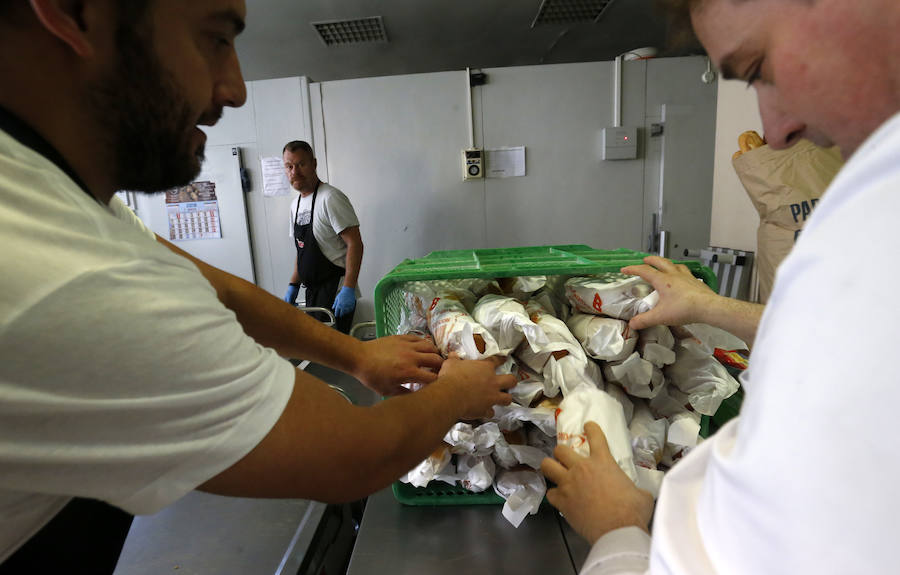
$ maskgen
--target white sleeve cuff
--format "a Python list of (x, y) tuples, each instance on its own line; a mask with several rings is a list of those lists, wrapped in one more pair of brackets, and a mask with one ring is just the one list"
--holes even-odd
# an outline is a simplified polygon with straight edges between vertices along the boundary
[(609, 532), (595, 542), (581, 570), (578, 575), (621, 575), (644, 574), (648, 571), (651, 539), (647, 533), (638, 527), (626, 527)]

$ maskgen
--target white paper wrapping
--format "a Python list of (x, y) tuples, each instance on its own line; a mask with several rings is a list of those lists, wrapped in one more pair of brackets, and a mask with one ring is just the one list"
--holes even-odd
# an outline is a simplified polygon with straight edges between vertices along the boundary
[(668, 326), (658, 325), (639, 330), (639, 344), (656, 343), (668, 349), (673, 349), (675, 344), (675, 339)]
[[(441, 292), (434, 300), (428, 313), (429, 319), (429, 328), (433, 336), (435, 344), (441, 353), (446, 357), (453, 353), (457, 354), (461, 359), (481, 359), (500, 354), (498, 345), (487, 329), (474, 320), (469, 314), (464, 305), (455, 295), (447, 292)], [(483, 352), (479, 351), (474, 338), (477, 333), (484, 339), (485, 348)]]
[(536, 352), (549, 343), (549, 341), (541, 328), (531, 320), (520, 302), (510, 297), (492, 294), (488, 294), (479, 299), (474, 308), (473, 318), (490, 332), (499, 347), (499, 354), (506, 355), (512, 352), (523, 340), (527, 341), (532, 350)]
[[(541, 327), (549, 341), (536, 352), (528, 346), (520, 345), (515, 352), (517, 358), (533, 370), (542, 372), (544, 380), (544, 396), (555, 397), (562, 389), (564, 394), (584, 383), (596, 386), (602, 384), (602, 375), (596, 364), (588, 358), (580, 343), (575, 338), (565, 323), (557, 318), (537, 300), (530, 300), (525, 308), (531, 319)], [(566, 352), (558, 359), (552, 356), (558, 352)]]
[(674, 351), (658, 343), (644, 343), (639, 345), (639, 352), (641, 357), (651, 363), (658, 368), (662, 368), (675, 362), (676, 356)]
[(458, 479), (464, 488), (474, 492), (483, 492), (492, 485), (496, 471), (496, 467), (491, 456), (483, 456), (466, 455), (458, 457), (457, 466), (457, 473)]
[(509, 391), (512, 397), (514, 402), (520, 405), (527, 406), (531, 404), (542, 392), (544, 387), (543, 377), (532, 380), (521, 381)]
[(527, 515), (536, 514), (546, 492), (546, 481), (541, 473), (534, 471), (517, 471), (503, 470), (498, 473), (495, 479), (494, 486), (495, 492), (506, 500), (502, 511), (503, 515), (514, 527), (518, 527)]
[(626, 424), (630, 424), (633, 417), (634, 407), (634, 402), (618, 384), (609, 383), (603, 388), (608, 393), (622, 405), (623, 411), (625, 416)]
[(655, 419), (648, 406), (643, 402), (638, 402), (635, 406), (634, 415), (628, 429), (631, 434), (635, 465), (649, 469), (655, 469), (661, 460), (667, 439), (668, 423), (665, 418)]
[(687, 412), (683, 412), (668, 418), (669, 423), (668, 428), (667, 443), (677, 446), (686, 447), (694, 447), (697, 443), (699, 439), (700, 425), (700, 420), (698, 415)]
[(534, 350), (530, 345), (520, 345), (515, 351), (514, 356), (534, 372), (541, 373), (551, 354), (560, 351), (584, 355), (583, 350), (564, 322), (555, 317), (551, 311), (536, 300), (531, 300), (526, 304), (525, 309), (531, 320), (541, 328), (548, 341)]
[(583, 456), (589, 456), (589, 447), (584, 430), (585, 422), (593, 421), (599, 425), (605, 434), (611, 454), (620, 467), (633, 482), (637, 480), (629, 431), (626, 423), (621, 405), (609, 394), (599, 389), (583, 386), (564, 399), (557, 417), (557, 443), (568, 445)]
[(608, 273), (590, 277), (577, 277), (569, 279), (565, 285), (567, 299), (575, 309), (583, 313), (608, 316), (627, 321), (637, 314), (651, 309), (657, 300), (657, 296), (652, 297), (641, 303), (642, 299), (647, 298), (653, 291), (650, 285), (637, 276), (629, 276), (619, 273)]
[(640, 466), (636, 468), (638, 479), (636, 483), (637, 487), (650, 492), (655, 501), (658, 499), (659, 493), (664, 476), (664, 472), (656, 469), (648, 469)]
[(547, 435), (556, 435), (556, 421), (555, 416), (556, 412), (555, 408), (538, 407), (532, 408), (512, 403), (504, 407), (497, 405), (493, 406), (494, 414), (490, 421), (498, 427), (498, 430), (507, 431), (521, 428), (524, 422), (531, 422)]
[(518, 299), (527, 300), (532, 294), (545, 286), (547, 282), (547, 276), (542, 275), (540, 276), (522, 276), (506, 278), (501, 278), (498, 282), (504, 293)]
[(744, 341), (730, 333), (717, 327), (706, 324), (689, 324), (681, 326), (688, 331), (695, 338), (700, 342), (702, 348), (707, 354), (712, 355), (717, 348), (728, 351), (737, 350), (749, 350), (749, 346)]
[(474, 427), (470, 423), (458, 422), (445, 434), (444, 442), (449, 445), (450, 452), (454, 454), (461, 454), (486, 455), (490, 454), (498, 438), (502, 438), (502, 433), (496, 423), (490, 422)]
[(607, 363), (603, 367), (603, 374), (607, 380), (618, 383), (631, 395), (636, 397), (649, 398), (655, 397), (664, 386), (664, 379), (663, 372), (648, 361), (640, 357), (638, 353), (634, 352), (624, 361)]
[(638, 341), (638, 333), (630, 329), (627, 322), (617, 319), (581, 313), (573, 313), (566, 322), (572, 333), (582, 345), (587, 354), (596, 359), (610, 361), (624, 360), (633, 352)]
[(534, 427), (529, 427), (527, 434), (527, 441), (528, 445), (540, 449), (546, 457), (552, 457), (557, 443), (555, 428), (555, 419), (554, 417), (553, 428), (553, 434), (546, 434), (542, 429)]
[(707, 352), (699, 342), (690, 339), (679, 341), (675, 348), (676, 359), (673, 364), (665, 368), (665, 374), (670, 383), (688, 395), (690, 405), (698, 412), (705, 415), (714, 415), (723, 400), (734, 394), (739, 389), (739, 384), (728, 372), (726, 368)]
[(418, 487), (423, 487), (436, 478), (447, 468), (451, 460), (451, 455), (448, 448), (444, 446), (431, 455), (410, 471), (400, 480)]

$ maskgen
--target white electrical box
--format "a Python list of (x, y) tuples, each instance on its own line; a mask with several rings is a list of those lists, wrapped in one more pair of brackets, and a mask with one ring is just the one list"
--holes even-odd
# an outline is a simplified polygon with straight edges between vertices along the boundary
[(602, 129), (602, 160), (612, 160), (637, 159), (637, 131), (636, 127), (607, 127)]
[(484, 169), (483, 162), (483, 150), (476, 148), (462, 150), (463, 172), (464, 180), (479, 179), (484, 178), (483, 173)]

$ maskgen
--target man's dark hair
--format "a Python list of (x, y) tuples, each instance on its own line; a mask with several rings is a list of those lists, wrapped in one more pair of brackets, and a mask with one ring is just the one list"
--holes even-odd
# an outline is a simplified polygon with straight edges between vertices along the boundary
[(299, 140), (295, 140), (287, 143), (284, 147), (282, 153), (286, 152), (284, 151), (295, 152), (298, 150), (302, 150), (308, 153), (312, 159), (315, 157), (314, 153), (309, 143)]
[(129, 41), (129, 37), (135, 33), (141, 26), (151, 0), (129, 0), (116, 3), (117, 15), (117, 42), (121, 43)]
[[(151, 0), (129, 0), (116, 3), (117, 14), (118, 34), (124, 34), (138, 26), (141, 22), (146, 12)], [(11, 24), (19, 24), (24, 14), (28, 14), (31, 9), (26, 2), (19, 0), (0, 0), (0, 19), (9, 19)]]

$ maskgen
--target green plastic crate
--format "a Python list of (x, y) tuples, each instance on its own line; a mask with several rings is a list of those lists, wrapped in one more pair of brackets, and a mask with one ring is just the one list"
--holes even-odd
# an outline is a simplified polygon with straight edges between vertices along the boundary
[[(650, 254), (625, 249), (609, 250), (597, 250), (585, 245), (559, 245), (488, 249), (437, 251), (415, 260), (405, 260), (382, 278), (375, 287), (374, 300), (377, 337), (395, 335), (400, 321), (401, 311), (405, 306), (402, 289), (404, 282), (448, 279), (491, 278), (543, 275), (559, 275), (578, 276), (620, 271), (622, 267), (644, 263), (642, 259)], [(501, 504), (505, 501), (491, 490), (477, 493), (436, 480), (424, 487), (416, 487), (397, 481), (392, 485), (396, 500), (408, 505), (446, 505)], [(700, 278), (714, 291), (718, 291), (718, 281), (712, 270), (697, 261), (682, 261), (696, 277)], [(704, 417), (702, 431), (709, 428), (708, 418)]]
[[(409, 281), (475, 278), (494, 278), (541, 275), (588, 275), (610, 272), (617, 272), (623, 267), (642, 263), (643, 258), (650, 254), (625, 249), (609, 250), (597, 250), (585, 245), (563, 245), (467, 250), (435, 251), (417, 260), (405, 260), (382, 278), (375, 287), (374, 302), (377, 336), (394, 335), (399, 324), (401, 309), (405, 306), (402, 295), (402, 285)], [(682, 261), (694, 275), (700, 278), (714, 291), (718, 291), (718, 281), (712, 270), (697, 261)]]

